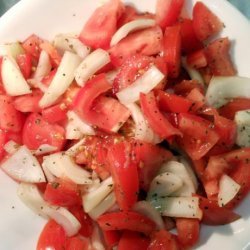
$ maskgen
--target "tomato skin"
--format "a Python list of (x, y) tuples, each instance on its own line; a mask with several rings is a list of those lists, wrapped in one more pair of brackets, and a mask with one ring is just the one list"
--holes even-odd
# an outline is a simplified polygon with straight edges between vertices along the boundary
[(67, 239), (65, 247), (65, 250), (88, 250), (90, 244), (88, 239), (84, 239), (77, 236), (73, 237), (71, 237)]
[(156, 224), (147, 217), (143, 215), (133, 211), (120, 211), (122, 212), (117, 212), (107, 213), (100, 216), (97, 220), (98, 223), (101, 228), (106, 231), (109, 230), (128, 230), (138, 232), (140, 232), (146, 235), (148, 235), (152, 233), (156, 228)]
[(197, 2), (193, 8), (193, 24), (194, 30), (196, 35), (199, 40), (203, 41), (214, 35), (218, 33), (222, 30), (223, 26), (223, 24), (216, 15), (212, 13), (212, 11), (208, 9), (208, 7), (201, 2)]
[(192, 90), (195, 88), (199, 89), (201, 93), (204, 93), (204, 90), (201, 85), (197, 80), (184, 80), (174, 86), (173, 88), (175, 92), (175, 94), (180, 95), (187, 96), (190, 92)]
[(28, 79), (29, 78), (31, 74), (32, 64), (32, 58), (30, 54), (19, 54), (21, 55), (17, 55), (16, 60), (19, 67), (25, 79)]
[(118, 250), (128, 250), (128, 249), (132, 250), (136, 250), (138, 249), (143, 250), (147, 250), (150, 242), (149, 238), (147, 238), (138, 233), (135, 232), (125, 231), (122, 236), (119, 242), (118, 246)]
[(41, 38), (34, 34), (31, 34), (22, 44), (22, 46), (27, 54), (30, 54), (36, 61), (39, 59), (40, 51), (41, 53), (40, 44), (44, 41)]
[(163, 139), (165, 139), (175, 135), (181, 135), (181, 133), (178, 129), (174, 128), (171, 124), (164, 116), (160, 111), (157, 105), (156, 99), (153, 92), (150, 92), (147, 94), (140, 93), (140, 102), (142, 110), (151, 128)]
[(101, 232), (103, 233), (104, 240), (108, 248), (109, 249), (113, 249), (111, 248), (118, 244), (119, 241), (121, 237), (120, 232), (115, 230), (107, 230), (109, 231), (105, 231)]
[(43, 229), (43, 230), (40, 235), (39, 238), (37, 245), (36, 250), (46, 250), (50, 249), (57, 250), (63, 250), (65, 249), (66, 235), (64, 229), (58, 224), (53, 220), (49, 220)]
[(121, 142), (116, 144), (115, 144), (109, 148), (108, 158), (111, 174), (113, 178), (115, 187), (115, 193), (118, 205), (123, 210), (127, 210), (131, 208), (137, 200), (137, 196), (139, 191), (139, 182), (137, 166), (136, 162), (133, 161), (131, 151), (132, 153), (132, 148), (130, 142)]
[(44, 120), (42, 116), (40, 114), (36, 113), (31, 113), (27, 118), (24, 125), (22, 135), (23, 139), (23, 143), (30, 149), (38, 149), (40, 145), (44, 144), (48, 144), (57, 148), (57, 151), (59, 151), (63, 148), (65, 141), (65, 133), (64, 128), (56, 124), (51, 124)]
[(60, 103), (60, 104), (55, 105), (48, 108), (42, 110), (42, 115), (45, 120), (50, 123), (56, 123), (65, 120), (67, 117), (66, 112), (67, 114), (67, 107), (64, 103)]

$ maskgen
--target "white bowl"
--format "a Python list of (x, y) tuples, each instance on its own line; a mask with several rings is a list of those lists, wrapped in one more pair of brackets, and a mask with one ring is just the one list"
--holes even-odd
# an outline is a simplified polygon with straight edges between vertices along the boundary
[[(55, 34), (63, 32), (79, 32), (87, 19), (98, 5), (100, 0), (38, 0), (34, 1), (28, 0), (22, 0), (3, 16), (0, 20), (0, 43), (13, 41), (25, 38), (33, 32), (44, 38), (52, 39)], [(1, 219), (0, 226), (0, 250), (31, 250), (36, 248), (36, 243), (45, 221), (41, 218), (34, 214), (19, 201), (16, 195), (16, 184), (0, 170), (0, 201), (1, 199), (0, 212)], [(224, 0), (203, 0), (223, 21), (226, 26), (222, 33), (222, 36), (228, 36), (233, 42), (232, 51), (233, 59), (238, 71), (239, 75), (250, 77), (250, 52), (249, 48), (250, 42), (250, 25), (247, 19), (237, 10)], [(200, 243), (197, 249), (205, 250), (218, 249), (236, 250), (243, 249), (245, 250), (250, 249), (250, 199), (246, 199), (237, 211), (242, 215), (242, 219), (227, 226), (214, 227), (202, 226)], [(130, 0), (136, 7), (142, 11), (153, 11), (156, 0)], [(196, 0), (186, 0), (186, 9), (190, 10)]]

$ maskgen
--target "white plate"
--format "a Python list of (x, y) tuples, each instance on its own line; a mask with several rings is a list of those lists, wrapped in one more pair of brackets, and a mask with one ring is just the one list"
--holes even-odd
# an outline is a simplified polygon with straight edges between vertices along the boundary
[[(0, 19), (0, 42), (3, 43), (25, 38), (32, 33), (36, 33), (42, 37), (51, 39), (56, 34), (62, 32), (79, 32), (86, 20), (99, 3), (99, 0), (34, 0), (22, 0)], [(35, 215), (18, 200), (16, 194), (16, 184), (0, 171), (0, 216), (1, 220), (0, 225), (0, 250), (35, 250), (37, 240), (40, 232), (45, 222), (43, 219)], [(221, 35), (228, 36), (233, 42), (232, 54), (240, 76), (250, 76), (250, 52), (249, 48), (250, 40), (250, 25), (247, 19), (245, 18), (227, 2), (223, 0), (203, 0), (223, 21), (226, 27)], [(196, 248), (202, 250), (221, 249), (234, 250), (245, 249), (250, 249), (250, 199), (247, 199), (238, 210), (242, 217), (242, 219), (228, 226), (212, 227), (202, 227), (200, 245)], [(130, 0), (134, 5), (142, 11), (154, 11), (155, 0)], [(186, 9), (189, 9), (197, 0), (187, 0)]]

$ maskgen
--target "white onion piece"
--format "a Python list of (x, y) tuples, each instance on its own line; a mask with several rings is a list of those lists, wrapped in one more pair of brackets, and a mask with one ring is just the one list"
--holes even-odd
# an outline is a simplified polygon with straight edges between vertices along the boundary
[(44, 84), (41, 82), (41, 79), (37, 79), (31, 78), (33, 79), (27, 79), (27, 81), (31, 87), (40, 89), (44, 94), (47, 90), (49, 88)]
[(126, 107), (131, 111), (131, 115), (135, 124), (134, 136), (135, 138), (136, 139), (154, 144), (157, 144), (162, 141), (161, 140), (158, 135), (156, 135), (149, 125), (142, 112), (140, 108), (137, 104), (133, 103), (131, 103), (126, 105)]
[(150, 201), (152, 205), (156, 209), (164, 216), (175, 217), (190, 218), (194, 218), (201, 219), (202, 217), (202, 211), (199, 207), (199, 198), (197, 197), (165, 197), (167, 198), (163, 198), (153, 199)]
[(74, 78), (74, 73), (76, 69), (80, 63), (80, 58), (76, 55), (70, 52), (66, 51), (63, 56), (61, 62), (53, 79), (47, 90), (44, 94), (39, 103), (40, 108), (44, 108), (49, 106), (56, 102), (59, 97), (66, 91), (72, 82)]
[(71, 35), (65, 34), (60, 34), (55, 36), (54, 41), (53, 43), (56, 49), (58, 50), (60, 54), (62, 54), (66, 51), (74, 52), (75, 53), (80, 57), (83, 59), (90, 53), (90, 47), (87, 46), (82, 43), (78, 38), (70, 36)]
[(59, 224), (63, 227), (67, 235), (68, 236), (72, 236), (76, 234), (79, 230), (81, 226), (81, 225), (77, 219), (66, 209), (62, 207), (52, 206), (47, 203), (43, 198), (36, 185), (24, 183), (21, 183), (18, 188), (18, 189), (17, 193), (20, 199), (32, 210), (39, 215), (40, 215), (46, 218), (49, 217), (53, 219)]
[(239, 191), (241, 187), (241, 186), (230, 177), (228, 175), (224, 174), (221, 178), (219, 182), (219, 186), (218, 201), (218, 205), (221, 207), (225, 206), (228, 203), (236, 196)]
[(106, 73), (106, 78), (109, 84), (112, 85), (114, 80), (118, 73), (118, 70), (113, 70)]
[(145, 94), (149, 92), (153, 89), (164, 79), (164, 75), (162, 73), (158, 68), (153, 65), (141, 76), (133, 83), (116, 94), (121, 103), (125, 105), (136, 102), (140, 99), (140, 93), (145, 93)]
[(25, 52), (23, 48), (19, 42), (16, 42), (12, 43), (4, 44), (0, 45), (0, 55), (3, 56), (7, 55), (8, 56), (13, 57), (11, 58), (16, 59), (17, 56), (21, 54), (24, 54)]
[(210, 82), (206, 93), (206, 100), (208, 104), (216, 108), (218, 108), (225, 104), (232, 99), (237, 97), (250, 98), (250, 78), (235, 76), (225, 77), (219, 76), (217, 77), (213, 77)]
[(89, 212), (101, 202), (113, 189), (113, 182), (112, 177), (109, 177), (101, 183), (101, 184), (96, 190), (92, 190), (92, 191), (88, 193), (83, 195), (83, 205), (85, 212)]
[(235, 117), (234, 120), (237, 126), (237, 132), (236, 143), (238, 146), (245, 147), (249, 147), (250, 145), (250, 110), (243, 110), (235, 113)]
[(89, 216), (94, 220), (95, 220), (101, 215), (108, 211), (111, 207), (113, 207), (116, 202), (116, 200), (114, 192), (112, 192), (102, 200), (98, 205), (88, 212)]
[(129, 34), (135, 31), (151, 27), (155, 26), (156, 23), (155, 20), (151, 19), (139, 19), (128, 22), (121, 27), (120, 27), (113, 36), (111, 40), (110, 47), (114, 46), (115, 45)]
[(14, 59), (8, 56), (3, 56), (1, 68), (1, 75), (4, 88), (9, 96), (18, 96), (28, 94), (32, 92), (27, 82), (24, 78), (22, 73), (15, 61)]
[(57, 150), (57, 147), (47, 144), (42, 144), (42, 146), (41, 144), (37, 150), (35, 150), (34, 155), (38, 156), (41, 155), (51, 153)]
[(95, 223), (94, 228), (91, 238), (91, 250), (104, 250), (106, 249), (103, 242), (103, 237), (101, 232), (98, 226)]
[(90, 125), (85, 122), (73, 111), (68, 111), (67, 113), (68, 121), (66, 125), (66, 139), (79, 139), (83, 137), (83, 135), (95, 135), (95, 131)]
[(157, 229), (163, 229), (165, 228), (163, 220), (160, 214), (149, 202), (145, 201), (140, 201), (134, 204), (136, 205), (133, 206), (133, 210), (148, 217), (149, 218), (153, 221), (154, 221), (157, 226)]
[(99, 70), (103, 67), (110, 62), (110, 57), (107, 51), (101, 49), (97, 49), (90, 54), (84, 59), (76, 70), (75, 73), (75, 79), (77, 83), (79, 86), (83, 86), (90, 77), (91, 77)]
[(25, 146), (20, 146), (17, 151), (13, 154), (1, 164), (1, 168), (11, 177), (16, 180), (24, 182), (38, 183), (45, 182), (45, 177), (41, 167), (38, 161), (32, 154), (29, 149)]
[(15, 142), (16, 141), (11, 140), (9, 141), (4, 145), (4, 149), (7, 153), (11, 155), (17, 151), (20, 146), (20, 145)]
[(67, 178), (71, 180), (77, 184), (91, 184), (92, 182), (91, 178), (90, 177), (90, 173), (79, 166), (71, 159), (71, 157), (64, 152), (59, 152), (57, 153), (48, 155), (43, 157), (43, 161), (42, 166), (44, 166), (54, 175), (59, 178)]
[(67, 154), (72, 157), (76, 155), (79, 151), (79, 150), (84, 143), (85, 142), (85, 138), (84, 138), (80, 140), (72, 146), (66, 151), (66, 155)]
[(52, 67), (51, 65), (50, 58), (46, 51), (42, 50), (40, 54), (40, 55), (37, 67), (35, 72), (34, 73), (33, 78), (38, 79), (40, 79), (46, 76), (50, 73)]
[(53, 182), (57, 179), (56, 178), (47, 167), (46, 165), (42, 165), (42, 168), (47, 181), (48, 182)]

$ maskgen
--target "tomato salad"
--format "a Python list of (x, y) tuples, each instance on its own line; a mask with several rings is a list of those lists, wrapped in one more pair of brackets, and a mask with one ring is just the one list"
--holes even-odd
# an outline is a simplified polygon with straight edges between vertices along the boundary
[(116, 249), (165, 250), (190, 249), (198, 243), (201, 224), (222, 225), (230, 223), (240, 218), (233, 210), (249, 192), (250, 186), (250, 99), (249, 92), (250, 80), (236, 75), (236, 71), (230, 57), (230, 41), (228, 37), (218, 37), (219, 32), (224, 28), (223, 23), (204, 3), (198, 2), (193, 6), (192, 17), (187, 17), (183, 12), (184, 0), (157, 0), (155, 14), (138, 12), (133, 6), (125, 5), (119, 0), (110, 0), (95, 10), (78, 35), (59, 34), (50, 42), (33, 34), (24, 41), (4, 45), (6, 54), (1, 57), (0, 130), (0, 146), (1, 169), (19, 183), (18, 195), (23, 202), (38, 214), (49, 219), (37, 242), (37, 250), (54, 249), (80, 250), (101, 249)]

